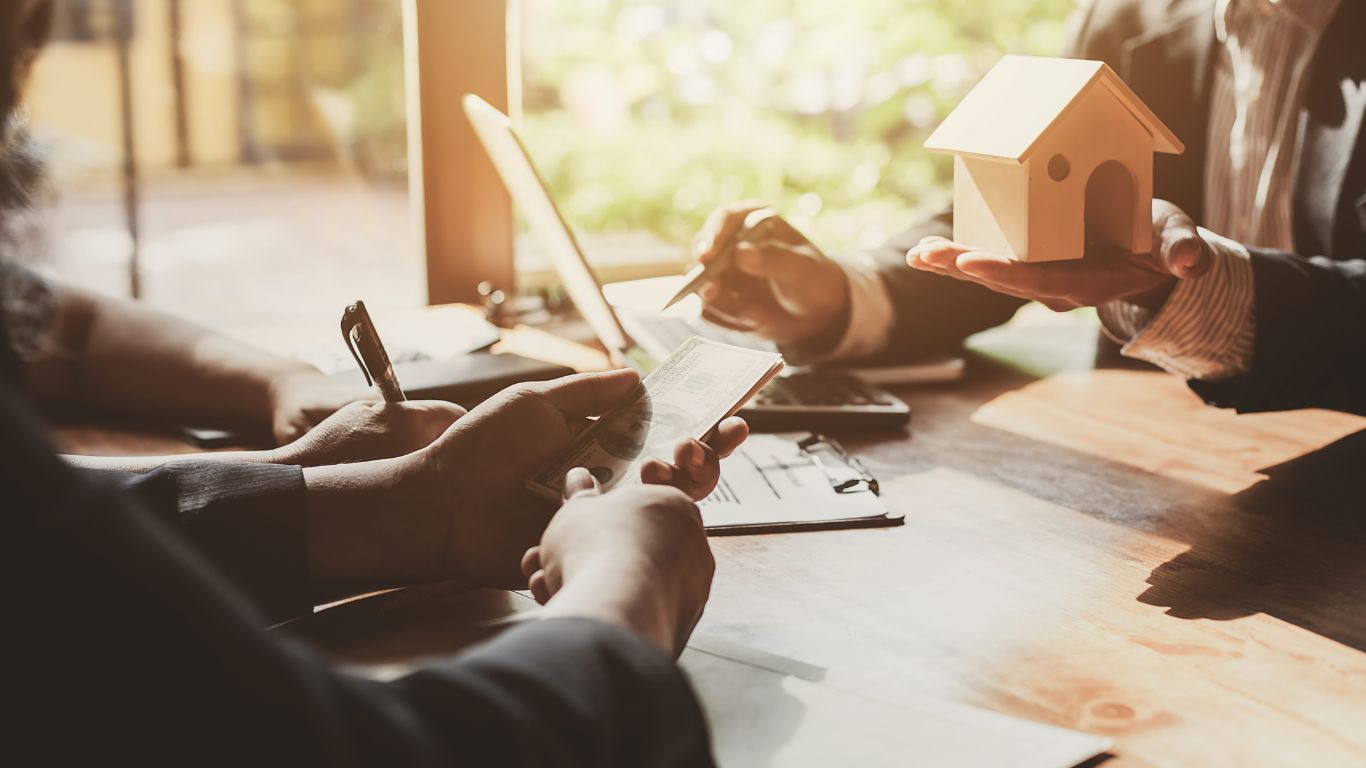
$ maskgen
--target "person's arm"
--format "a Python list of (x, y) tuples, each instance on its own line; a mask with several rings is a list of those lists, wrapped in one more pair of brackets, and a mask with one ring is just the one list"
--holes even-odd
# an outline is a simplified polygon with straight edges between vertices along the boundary
[[(629, 370), (576, 376), (512, 388), (486, 401), (419, 450), (386, 459), (303, 468), (250, 463), (177, 461), (141, 474), (86, 469), (86, 477), (120, 484), (256, 601), (273, 622), (309, 611), (313, 605), (368, 591), (451, 578), (489, 586), (521, 587), (520, 556), (537, 542), (554, 509), (524, 492), (524, 480), (570, 444), (587, 416), (599, 414), (635, 389), (639, 377)], [(736, 448), (748, 433), (742, 419), (729, 419), (720, 424), (709, 446), (689, 439), (678, 446), (672, 464), (652, 460), (640, 468), (644, 483), (674, 486), (699, 500), (711, 492), (719, 478), (719, 459)]]
[(704, 766), (712, 764), (704, 720), (686, 680), (664, 652), (639, 637), (623, 612), (596, 619), (581, 618), (588, 608), (514, 628), (478, 648), (385, 684), (348, 675), (278, 632), (260, 632), (261, 618), (199, 555), (126, 497), (83, 481), (56, 458), (6, 387), (0, 393), (0, 443), (10, 460), (0, 463), (0, 482), (6, 490), (8, 534), (21, 543), (8, 565), (29, 579), (10, 605), (9, 647), (22, 662), (6, 682), (11, 696), (25, 703), (8, 747), (15, 754), (41, 754), (53, 764), (76, 764), (118, 757), (142, 764), (249, 764), (263, 761), (306, 765)]
[[(787, 222), (778, 218), (762, 239), (742, 241), (735, 247), (735, 267), (700, 291), (704, 317), (720, 325), (757, 334), (775, 342), (789, 361), (802, 365), (840, 358), (864, 358), (870, 361), (900, 359), (958, 347), (967, 335), (1008, 320), (1023, 302), (976, 286), (958, 285), (906, 269), (904, 257), (907, 239), (924, 232), (941, 231), (939, 218), (892, 241), (871, 255), (863, 252), (832, 259)], [(749, 214), (763, 206), (752, 201), (721, 207), (711, 214), (695, 245), (701, 263), (717, 257), (732, 237), (738, 237)]]
[(1121, 345), (1121, 353), (1129, 357), (1147, 361), (1187, 380), (1220, 381), (1242, 375), (1250, 368), (1255, 334), (1254, 279), (1249, 253), (1243, 245), (1199, 227), (1195, 229), (1208, 254), (1208, 269), (1199, 279), (1177, 280), (1140, 299), (1120, 298), (1096, 306), (1105, 333)]
[(1024, 263), (941, 239), (924, 241), (908, 254), (908, 263), (917, 269), (980, 284), (1064, 311), (1083, 306), (1097, 307), (1108, 332), (1126, 343), (1124, 353), (1145, 359), (1189, 380), (1193, 389), (1209, 403), (1243, 412), (1316, 407), (1366, 413), (1366, 357), (1361, 354), (1366, 332), (1366, 259), (1333, 260), (1251, 248), (1195, 226), (1186, 214), (1167, 201), (1153, 200), (1153, 253), (1134, 254), (1107, 248), (1091, 249), (1085, 259), (1070, 262)]
[[(952, 207), (925, 218), (875, 249), (830, 259), (798, 233), (755, 245), (751, 264), (737, 250), (739, 273), (769, 282), (767, 294), (747, 289), (743, 276), (724, 277), (714, 289), (702, 293), (706, 316), (713, 322), (774, 340), (788, 359), (801, 364), (857, 358), (860, 364), (878, 364), (958, 349), (968, 336), (1007, 322), (1027, 300), (982, 286), (908, 268), (905, 255), (925, 237), (952, 237)], [(1062, 56), (1107, 60), (1114, 68), (1132, 20), (1118, 17), (1111, 6), (1098, 13), (1096, 3), (1085, 3), (1071, 18)], [(694, 255), (703, 263), (714, 257), (730, 233), (737, 231), (746, 215), (764, 204), (751, 201), (724, 206), (713, 212), (697, 238)]]
[(295, 439), (345, 403), (367, 396), (364, 391), (340, 386), (309, 365), (270, 354), (184, 320), (130, 302), (113, 299), (74, 288), (55, 286), (56, 312), (39, 353), (28, 365), (26, 385), (33, 400), (48, 408), (80, 409), (179, 419), (201, 419), (211, 423), (231, 423), (269, 428), (280, 443)]
[(347, 404), (296, 440), (288, 444), (265, 450), (242, 450), (150, 456), (112, 456), (66, 455), (65, 459), (74, 466), (85, 469), (138, 473), (148, 472), (170, 464), (189, 462), (200, 464), (219, 462), (289, 464), (309, 467), (360, 462), (401, 456), (428, 446), (466, 411), (460, 406), (442, 401), (407, 401), (400, 403), (388, 403), (377, 400), (363, 400)]
[(1192, 389), (1210, 404), (1250, 412), (1316, 407), (1366, 414), (1366, 257), (1338, 262), (1321, 256), (1310, 257), (1248, 247), (1254, 287), (1255, 332), (1248, 369), (1240, 375), (1217, 381), (1191, 380)]
[(970, 335), (1005, 323), (1027, 302), (1021, 298), (993, 291), (986, 287), (908, 268), (906, 262), (906, 253), (925, 237), (952, 237), (952, 210), (947, 209), (926, 219), (870, 252), (878, 277), (890, 296), (893, 313), (886, 331), (883, 352), (874, 359), (891, 359), (912, 357), (954, 350)]
[[(881, 362), (954, 350), (970, 335), (1006, 323), (1028, 300), (973, 283), (948, 279), (941, 275), (908, 268), (906, 254), (926, 237), (953, 238), (953, 211), (951, 205), (921, 220), (868, 253), (872, 264), (852, 267), (868, 275), (875, 275), (890, 300), (891, 315), (871, 311), (863, 322), (858, 322), (857, 313), (837, 337), (839, 346), (833, 353), (836, 357), (848, 357), (845, 351), (862, 353), (870, 349), (879, 349), (868, 362)], [(1116, 39), (1114, 19), (1097, 20), (1097, 3), (1084, 3), (1070, 18), (1061, 57), (1108, 60), (1112, 67), (1119, 68), (1114, 56), (1121, 48), (1122, 39)], [(874, 307), (879, 305), (872, 289), (855, 290), (853, 299)], [(866, 278), (862, 280), (851, 279), (851, 286), (876, 284)]]

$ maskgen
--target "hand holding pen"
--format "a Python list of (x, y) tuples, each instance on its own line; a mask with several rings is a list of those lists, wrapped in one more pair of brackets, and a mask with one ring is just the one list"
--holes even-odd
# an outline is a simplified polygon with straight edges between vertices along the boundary
[(704, 318), (719, 325), (760, 335), (782, 345), (824, 345), (827, 335), (836, 341), (845, 326), (851, 288), (845, 268), (822, 253), (820, 249), (768, 205), (746, 202), (720, 207), (711, 214), (697, 239), (696, 256), (702, 264), (728, 260), (729, 268), (714, 271), (714, 276), (697, 291), (702, 300)]
[(761, 240), (768, 234), (774, 223), (781, 221), (775, 209), (765, 207), (750, 212), (731, 231), (718, 233), (719, 248), (713, 258), (698, 263), (687, 273), (684, 286), (663, 306), (666, 310), (691, 294), (700, 292), (708, 285), (717, 281), (734, 266), (736, 250), (741, 243)]

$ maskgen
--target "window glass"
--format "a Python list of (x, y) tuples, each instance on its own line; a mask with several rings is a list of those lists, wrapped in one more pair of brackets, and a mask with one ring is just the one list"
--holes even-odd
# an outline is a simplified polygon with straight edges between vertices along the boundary
[[(44, 148), (50, 166), (50, 225), (45, 260), (62, 278), (117, 295), (130, 294), (134, 243), (130, 230), (128, 189), (133, 181), (138, 286), (141, 297), (159, 307), (210, 323), (240, 324), (336, 314), (346, 302), (362, 297), (373, 307), (420, 305), (425, 299), (424, 270), (412, 228), (407, 191), (401, 0), (314, 2), (268, 0), (58, 0), (57, 31), (38, 61), (27, 95), (31, 131)], [(136, 178), (126, 176), (122, 125), (126, 108), (132, 128)], [(121, 37), (130, 77), (120, 78)]]
[[(1057, 55), (1073, 0), (920, 0), (523, 0), (522, 25), (524, 126), (532, 152), (569, 221), (582, 233), (591, 258), (608, 273), (669, 272), (685, 262), (685, 245), (713, 206), (750, 197), (772, 202), (830, 252), (876, 245), (913, 221), (918, 212), (946, 201), (952, 161), (923, 152), (924, 137), (1003, 52)], [(530, 273), (542, 268), (533, 251), (519, 244), (519, 266)]]

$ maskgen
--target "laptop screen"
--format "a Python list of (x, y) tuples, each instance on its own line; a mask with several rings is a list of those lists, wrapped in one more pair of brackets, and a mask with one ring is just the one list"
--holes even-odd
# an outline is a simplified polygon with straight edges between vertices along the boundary
[(563, 218), (534, 166), (529, 155), (507, 116), (474, 94), (464, 96), (464, 109), (480, 140), (514, 201), (526, 217), (534, 234), (549, 254), (569, 296), (616, 362), (621, 362), (631, 346), (616, 314), (604, 296), (601, 285), (584, 256), (572, 232)]

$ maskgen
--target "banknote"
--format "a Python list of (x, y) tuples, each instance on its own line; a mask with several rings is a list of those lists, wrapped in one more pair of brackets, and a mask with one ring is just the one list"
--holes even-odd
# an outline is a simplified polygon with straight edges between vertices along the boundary
[(532, 493), (554, 501), (561, 498), (565, 475), (574, 467), (586, 467), (606, 490), (639, 482), (640, 465), (649, 458), (659, 458), (671, 463), (676, 444), (686, 438), (703, 439), (721, 420), (733, 414), (784, 367), (780, 354), (737, 347), (693, 336), (648, 375), (630, 396), (602, 416), (575, 439), (567, 450), (528, 479), (526, 486)]

